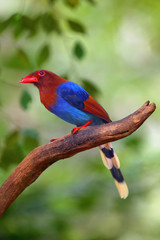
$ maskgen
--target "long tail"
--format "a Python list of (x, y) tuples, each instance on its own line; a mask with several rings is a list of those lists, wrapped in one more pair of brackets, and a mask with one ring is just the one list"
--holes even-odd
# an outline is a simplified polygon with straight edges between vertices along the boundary
[(107, 144), (102, 145), (98, 148), (100, 148), (100, 152), (101, 154), (102, 160), (105, 166), (106, 167), (110, 170), (115, 182), (115, 184), (118, 190), (120, 197), (124, 199), (127, 198), (127, 197), (129, 193), (127, 185), (120, 170), (120, 163), (118, 158), (112, 147), (111, 143), (107, 143)]

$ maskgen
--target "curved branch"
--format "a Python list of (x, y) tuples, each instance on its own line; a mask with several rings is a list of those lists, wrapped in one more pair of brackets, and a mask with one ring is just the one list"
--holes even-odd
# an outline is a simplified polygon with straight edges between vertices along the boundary
[(14, 171), (3, 184), (0, 189), (0, 216), (2, 216), (5, 211), (10, 205), (21, 193), (24, 189), (35, 181), (45, 169), (55, 162), (61, 159), (67, 158), (75, 154), (100, 145), (108, 142), (112, 142), (125, 137), (129, 135), (139, 128), (143, 123), (154, 111), (156, 107), (154, 103), (149, 104), (148, 100), (144, 105), (135, 112), (134, 113), (119, 121), (110, 123), (105, 125), (94, 126), (90, 126), (82, 129), (76, 134), (71, 133), (61, 138), (54, 142), (43, 145), (33, 150), (17, 167)]

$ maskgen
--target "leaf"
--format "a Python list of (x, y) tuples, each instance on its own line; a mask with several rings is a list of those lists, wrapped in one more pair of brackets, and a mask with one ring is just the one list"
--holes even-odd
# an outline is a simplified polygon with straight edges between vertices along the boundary
[(87, 0), (88, 2), (92, 4), (96, 4), (95, 0)]
[(10, 56), (12, 57), (9, 59), (7, 57), (7, 61), (4, 63), (8, 66), (7, 67), (13, 68), (24, 69), (28, 68), (26, 69), (30, 68), (30, 61), (27, 55), (24, 50), (19, 48), (14, 56)]
[(8, 146), (12, 146), (16, 144), (17, 144), (19, 137), (19, 131), (15, 131), (11, 132), (7, 137), (6, 140), (6, 145)]
[(3, 149), (2, 150), (1, 160), (0, 165), (5, 169), (9, 168), (10, 166), (11, 165), (19, 163), (24, 157), (24, 155), (23, 150), (19, 142), (20, 132), (18, 131), (13, 131), (15, 132), (11, 132), (6, 139), (5, 145)]
[(5, 29), (9, 26), (10, 22), (10, 19), (8, 19), (4, 21), (0, 20), (0, 33), (1, 33), (5, 30), (7, 30)]
[(39, 146), (39, 135), (37, 131), (32, 129), (25, 129), (27, 130), (23, 130), (22, 133), (22, 137), (21, 142), (23, 146), (23, 150), (24, 149), (26, 154), (27, 154), (35, 148)]
[(43, 27), (45, 32), (48, 33), (53, 32), (51, 31), (56, 31), (57, 33), (61, 33), (61, 30), (58, 22), (51, 14), (47, 13), (46, 13), (41, 16), (42, 24)]
[(16, 24), (14, 23), (18, 23), (17, 22), (20, 18), (20, 14), (13, 14), (13, 15), (8, 18), (9, 19), (4, 20), (0, 20), (0, 33), (1, 33), (5, 30), (10, 26)]
[(83, 46), (80, 42), (77, 42), (74, 46), (73, 52), (74, 54), (78, 59), (82, 59), (83, 58), (85, 54), (85, 50)]
[(81, 23), (71, 20), (66, 21), (68, 22), (69, 26), (71, 29), (72, 30), (76, 32), (85, 33), (86, 33), (86, 31), (84, 27)]
[(40, 66), (49, 58), (50, 52), (49, 45), (44, 45), (41, 49), (38, 55), (37, 62), (38, 66)]
[(33, 20), (27, 16), (22, 16), (21, 21), (23, 23), (23, 27), (26, 29), (32, 29), (33, 27)]
[(80, 0), (64, 0), (65, 4), (69, 6), (70, 7), (74, 7), (78, 6), (80, 2), (78, 1)]
[(2, 150), (2, 153), (0, 161), (0, 166), (5, 169), (9, 168), (11, 165), (20, 163), (23, 159), (30, 151), (39, 146), (39, 135), (36, 130), (28, 129), (27, 130), (19, 131), (14, 131), (10, 133), (7, 137), (5, 141), (5, 145)]
[(39, 28), (38, 27), (39, 21), (40, 23), (41, 16), (37, 15), (39, 16), (37, 16), (33, 19), (32, 20), (32, 28), (30, 28), (28, 34), (28, 38), (33, 37), (37, 34)]
[(38, 21), (36, 21), (36, 19), (29, 18), (28, 16), (19, 16), (18, 18), (18, 15), (15, 19), (14, 33), (14, 37), (17, 38), (21, 36), (22, 34), (27, 32), (29, 37), (35, 34), (36, 34), (37, 30), (37, 27)]
[(29, 104), (32, 100), (31, 96), (28, 91), (24, 90), (21, 95), (20, 99), (20, 103), (23, 109), (26, 110), (27, 109)]
[(22, 63), (23, 61), (23, 66), (24, 64), (27, 68), (30, 67), (30, 62), (28, 57), (24, 50), (23, 50), (19, 48), (17, 52), (17, 56), (21, 61)]
[(22, 24), (17, 24), (17, 26), (15, 26), (14, 31), (13, 33), (15, 38), (19, 38), (24, 32), (25, 29), (24, 28)]
[(69, 79), (69, 78), (67, 74), (63, 74), (62, 76), (61, 74), (61, 77), (67, 80)]
[(27, 32), (28, 33), (28, 37), (34, 36), (37, 32), (37, 26), (39, 22), (38, 20), (37, 22), (37, 18), (39, 21), (39, 17), (33, 18), (16, 13), (17, 14), (13, 14), (12, 16), (5, 20), (4, 21), (0, 20), (0, 32), (2, 32), (7, 28), (10, 26), (14, 27), (13, 28), (13, 34), (15, 38), (18, 38), (23, 34)]
[(81, 82), (82, 80), (82, 86), (85, 90), (91, 94), (91, 96), (96, 97), (101, 93), (101, 92), (97, 85), (96, 85), (92, 82), (86, 79), (82, 79)]

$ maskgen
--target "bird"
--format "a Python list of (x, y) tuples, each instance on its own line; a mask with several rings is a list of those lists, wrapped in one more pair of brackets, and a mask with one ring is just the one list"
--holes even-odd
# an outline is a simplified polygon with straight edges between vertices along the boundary
[[(46, 70), (37, 70), (32, 73), (21, 79), (20, 83), (30, 83), (34, 85), (38, 88), (41, 102), (49, 111), (65, 121), (77, 126), (71, 131), (74, 135), (82, 128), (88, 126), (92, 126), (110, 123), (111, 120), (108, 114), (102, 106), (83, 88), (79, 85), (73, 82), (67, 80), (50, 71)], [(129, 191), (126, 183), (120, 169), (120, 163), (118, 158), (110, 142), (105, 144), (101, 145), (100, 144), (99, 148), (102, 160), (105, 167), (109, 169), (113, 178), (121, 199), (126, 199), (129, 193)]]

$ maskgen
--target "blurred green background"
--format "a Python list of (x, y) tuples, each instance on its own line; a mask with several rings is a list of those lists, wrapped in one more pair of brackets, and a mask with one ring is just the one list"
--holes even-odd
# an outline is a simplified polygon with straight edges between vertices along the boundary
[(46, 143), (52, 138), (57, 138), (70, 132), (73, 126), (63, 121), (47, 111), (40, 102), (38, 90), (33, 85), (24, 85), (18, 84), (21, 78), (38, 69), (48, 69), (79, 84), (84, 87), (101, 103), (108, 112), (112, 120), (118, 120), (133, 112), (147, 100), (154, 101), (157, 105), (157, 110), (137, 132), (126, 138), (114, 143), (114, 147), (121, 161), (121, 168), (129, 187), (130, 193), (129, 197), (125, 200), (120, 199), (109, 171), (104, 168), (97, 148), (86, 151), (66, 160), (59, 161), (44, 172), (37, 181), (27, 188), (9, 208), (0, 221), (0, 239), (71, 240), (123, 240), (160, 239), (160, 166), (159, 162), (160, 150), (159, 100), (160, 90), (160, 1), (152, 0), (30, 0), (0, 0), (0, 183), (2, 184), (23, 158), (33, 149), (41, 144)]

